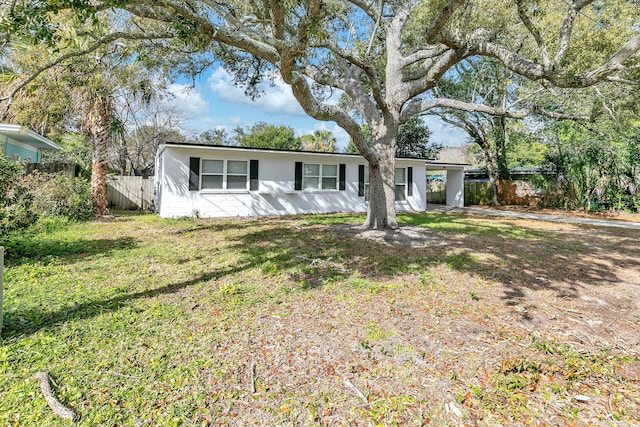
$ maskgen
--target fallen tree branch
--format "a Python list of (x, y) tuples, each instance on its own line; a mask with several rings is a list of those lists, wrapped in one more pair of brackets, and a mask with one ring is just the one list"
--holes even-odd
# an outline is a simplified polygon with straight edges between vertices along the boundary
[(369, 405), (368, 399), (366, 397), (349, 379), (345, 377), (343, 380), (343, 385), (355, 392), (358, 397), (362, 400), (365, 405)]
[(68, 408), (61, 404), (54, 394), (51, 388), (51, 379), (48, 373), (44, 372), (37, 372), (33, 377), (40, 382), (41, 390), (49, 406), (55, 414), (62, 418), (71, 420), (75, 419), (76, 415), (72, 410)]
[(256, 393), (256, 381), (255, 377), (256, 373), (256, 365), (254, 361), (251, 362), (250, 371), (250, 385), (249, 383), (251, 393), (254, 394)]
[(350, 270), (346, 269), (335, 262), (333, 262), (333, 257), (330, 257), (325, 260), (318, 258), (309, 258), (301, 255), (297, 255), (296, 257), (310, 262), (310, 267), (314, 267), (333, 268), (339, 273), (346, 274), (350, 273)]

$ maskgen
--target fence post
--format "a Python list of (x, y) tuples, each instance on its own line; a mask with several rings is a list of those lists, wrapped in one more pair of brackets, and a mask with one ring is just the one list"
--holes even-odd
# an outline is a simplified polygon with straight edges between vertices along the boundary
[(2, 332), (3, 324), (3, 281), (4, 259), (4, 247), (0, 246), (0, 333)]

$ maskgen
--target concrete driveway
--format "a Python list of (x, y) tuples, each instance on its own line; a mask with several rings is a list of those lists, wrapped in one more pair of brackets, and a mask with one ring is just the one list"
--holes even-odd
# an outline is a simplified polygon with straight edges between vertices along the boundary
[(576, 217), (557, 215), (512, 211), (506, 211), (497, 209), (485, 208), (465, 207), (461, 208), (442, 205), (434, 205), (432, 204), (427, 206), (427, 211), (460, 213), (478, 215), (484, 215), (506, 217), (521, 219), (530, 219), (557, 222), (585, 225), (604, 227), (610, 227), (640, 230), (640, 222), (633, 222)]

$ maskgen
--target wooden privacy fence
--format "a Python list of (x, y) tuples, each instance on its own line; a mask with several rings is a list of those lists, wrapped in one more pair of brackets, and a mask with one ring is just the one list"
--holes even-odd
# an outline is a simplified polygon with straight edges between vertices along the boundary
[(427, 204), (446, 204), (446, 183), (442, 182), (430, 182), (427, 187)]
[(64, 172), (71, 177), (75, 177), (75, 171), (76, 167), (74, 162), (49, 162), (45, 163), (24, 163), (25, 174), (30, 174), (37, 170), (38, 171), (48, 173), (53, 173)]
[[(544, 198), (545, 194), (539, 192), (534, 185), (527, 181), (521, 180), (500, 180), (498, 183), (498, 198), (501, 204), (512, 205), (538, 206), (544, 203)], [(485, 181), (464, 181), (464, 205), (490, 205), (491, 198), (490, 183)], [(440, 182), (433, 182), (428, 184), (427, 191), (427, 201), (431, 204), (446, 204), (446, 183)]]
[(482, 181), (465, 181), (464, 185), (464, 189), (465, 205), (490, 205), (491, 198), (490, 183)]
[[(488, 182), (464, 181), (464, 199), (465, 205), (489, 205), (490, 201), (490, 187)], [(442, 182), (433, 182), (428, 184), (427, 189), (427, 203), (432, 204), (446, 204), (446, 183)]]
[(155, 198), (154, 181), (153, 177), (145, 178), (141, 176), (112, 176), (107, 178), (107, 199), (109, 207), (124, 210), (148, 210), (155, 205)]

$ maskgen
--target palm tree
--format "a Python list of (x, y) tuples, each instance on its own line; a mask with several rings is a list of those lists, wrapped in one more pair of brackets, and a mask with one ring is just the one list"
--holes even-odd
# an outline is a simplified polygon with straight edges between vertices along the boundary
[(307, 151), (324, 152), (338, 152), (337, 145), (337, 141), (333, 133), (328, 130), (317, 130), (312, 134), (305, 135), (300, 138), (302, 145), (302, 149)]
[[(93, 55), (75, 56), (43, 70), (46, 65), (55, 63), (64, 54), (44, 44), (31, 45), (13, 44), (8, 55), (12, 66), (11, 71), (17, 76), (10, 81), (20, 90), (12, 91), (10, 85), (4, 86), (2, 92), (12, 94), (4, 97), (4, 112), (0, 119), (17, 122), (31, 127), (44, 134), (69, 130), (80, 131), (89, 142), (92, 148), (91, 196), (95, 204), (97, 217), (108, 215), (106, 178), (108, 167), (107, 162), (109, 145), (125, 132), (123, 121), (118, 117), (117, 100), (126, 93), (141, 93), (144, 99), (150, 99), (156, 89), (148, 73), (139, 64), (129, 61), (134, 51), (124, 44), (110, 47), (105, 45), (91, 51)], [(83, 49), (93, 39), (77, 37), (73, 41), (72, 49)], [(28, 86), (21, 84), (29, 80)]]

